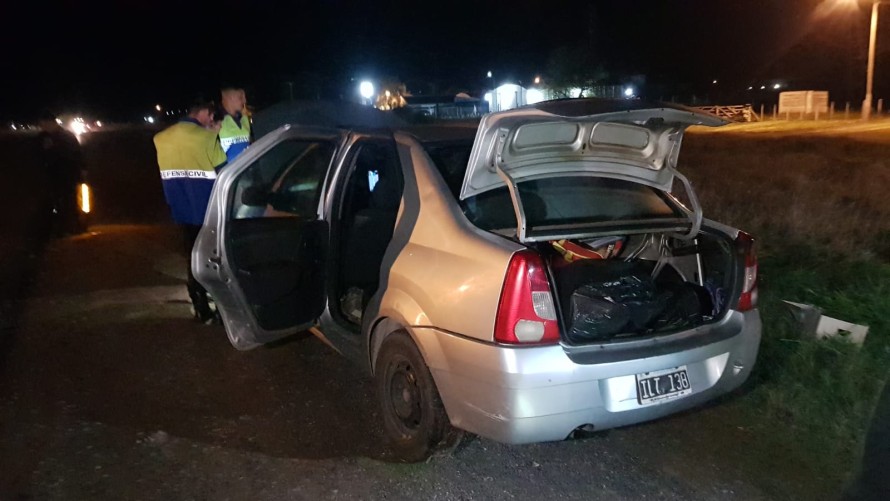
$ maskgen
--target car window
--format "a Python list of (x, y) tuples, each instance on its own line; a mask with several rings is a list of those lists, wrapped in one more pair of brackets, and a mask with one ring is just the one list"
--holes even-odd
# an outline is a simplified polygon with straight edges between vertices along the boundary
[[(524, 181), (517, 184), (528, 224), (533, 227), (566, 224), (579, 224), (612, 221), (683, 217), (682, 213), (675, 207), (656, 189), (629, 181), (614, 179), (583, 176), (567, 176)], [(516, 228), (516, 217), (508, 190), (505, 186), (469, 198), (460, 204), (471, 222), (486, 230)], [(469, 161), (472, 146), (471, 142), (431, 143), (424, 144), (427, 152), (448, 186), (454, 198), (458, 199)]]
[(456, 200), (458, 199), (469, 161), (473, 143), (469, 141), (456, 143), (429, 143), (425, 145), (425, 149), (436, 167), (443, 177), (450, 191)]
[(340, 217), (349, 222), (354, 215), (361, 210), (370, 208), (374, 209), (397, 210), (400, 203), (404, 183), (396, 149), (393, 142), (376, 139), (357, 141), (350, 167), (350, 174), (344, 193)]
[(316, 218), (322, 182), (334, 154), (334, 144), (325, 141), (289, 140), (276, 145), (239, 174), (234, 186), (235, 191), (229, 213), (230, 219), (244, 219), (270, 217), (299, 217), (309, 219)]
[[(634, 220), (684, 217), (679, 209), (671, 205), (659, 191), (653, 188), (629, 181), (598, 177), (566, 176), (518, 182), (518, 189), (529, 226), (534, 227), (557, 225), (584, 224), (624, 220)], [(489, 230), (516, 227), (516, 221), (510, 196), (506, 186), (468, 198), (462, 205), (465, 213), (476, 226)]]

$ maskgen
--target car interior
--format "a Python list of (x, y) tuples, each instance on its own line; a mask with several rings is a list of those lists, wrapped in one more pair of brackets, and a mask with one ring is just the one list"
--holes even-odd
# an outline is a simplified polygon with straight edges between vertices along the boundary
[(403, 191), (403, 179), (394, 145), (390, 141), (370, 140), (360, 145), (360, 149), (354, 158), (342, 200), (340, 215), (340, 261), (337, 291), (342, 317), (355, 324), (360, 324), (362, 312), (373, 294), (378, 290), (380, 273), (386, 249), (392, 237)]

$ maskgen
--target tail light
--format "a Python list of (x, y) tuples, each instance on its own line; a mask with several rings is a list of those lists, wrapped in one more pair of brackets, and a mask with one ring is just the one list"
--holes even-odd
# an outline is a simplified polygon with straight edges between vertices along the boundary
[(91, 212), (92, 204), (92, 196), (90, 188), (88, 184), (84, 183), (80, 183), (78, 187), (77, 198), (78, 204), (80, 209), (83, 213), (87, 214)]
[(495, 326), (495, 340), (502, 343), (517, 344), (540, 344), (555, 343), (559, 341), (559, 329), (552, 294), (542, 258), (532, 250), (524, 250), (514, 254), (509, 264), (499, 304)]
[(758, 267), (754, 245), (754, 240), (752, 236), (743, 232), (739, 232), (736, 242), (739, 256), (744, 259), (744, 273), (742, 283), (742, 289), (736, 309), (739, 311), (745, 311), (753, 309), (757, 306), (758, 293), (757, 284)]

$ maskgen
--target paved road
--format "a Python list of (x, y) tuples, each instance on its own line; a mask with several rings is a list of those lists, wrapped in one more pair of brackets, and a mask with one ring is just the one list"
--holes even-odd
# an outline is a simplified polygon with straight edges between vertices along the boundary
[[(29, 284), (30, 270), (40, 270), (32, 284), (7, 295), (13, 299), (15, 319), (6, 328), (0, 382), (0, 499), (695, 499), (747, 499), (833, 496), (807, 488), (808, 479), (796, 477), (792, 470), (770, 477), (745, 460), (745, 445), (758, 437), (737, 422), (728, 403), (643, 425), (564, 442), (513, 447), (473, 438), (454, 451), (418, 465), (394, 464), (383, 447), (372, 389), (365, 375), (310, 335), (300, 335), (276, 346), (241, 353), (230, 347), (221, 328), (191, 322), (183, 284), (184, 259), (177, 254), (176, 230), (168, 224), (153, 165), (149, 131), (131, 131), (125, 134), (91, 137), (89, 145), (99, 213), (90, 234), (51, 242), (42, 252), (36, 243), (5, 260), (2, 268), (13, 270), (19, 284)], [(763, 458), (767, 464), (781, 464), (781, 458)]]

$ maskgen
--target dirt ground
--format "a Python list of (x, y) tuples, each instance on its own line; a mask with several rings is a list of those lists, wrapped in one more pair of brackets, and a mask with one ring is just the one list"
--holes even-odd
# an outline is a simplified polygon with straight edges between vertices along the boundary
[[(747, 448), (761, 437), (733, 411), (738, 394), (707, 407), (652, 423), (601, 433), (579, 440), (511, 447), (475, 437), (421, 465), (396, 464), (383, 446), (372, 387), (365, 374), (310, 335), (299, 335), (275, 346), (240, 353), (230, 346), (221, 327), (200, 325), (191, 321), (183, 283), (186, 262), (177, 250), (176, 230), (166, 222), (149, 132), (136, 130), (91, 137), (85, 145), (92, 165), (98, 211), (89, 234), (49, 242), (43, 251), (24, 229), (19, 251), (3, 254), (5, 288), (0, 381), (0, 499), (717, 499), (833, 499), (841, 487), (835, 479), (814, 479), (785, 460), (781, 449), (751, 459)], [(4, 162), (4, 175), (15, 175)]]

